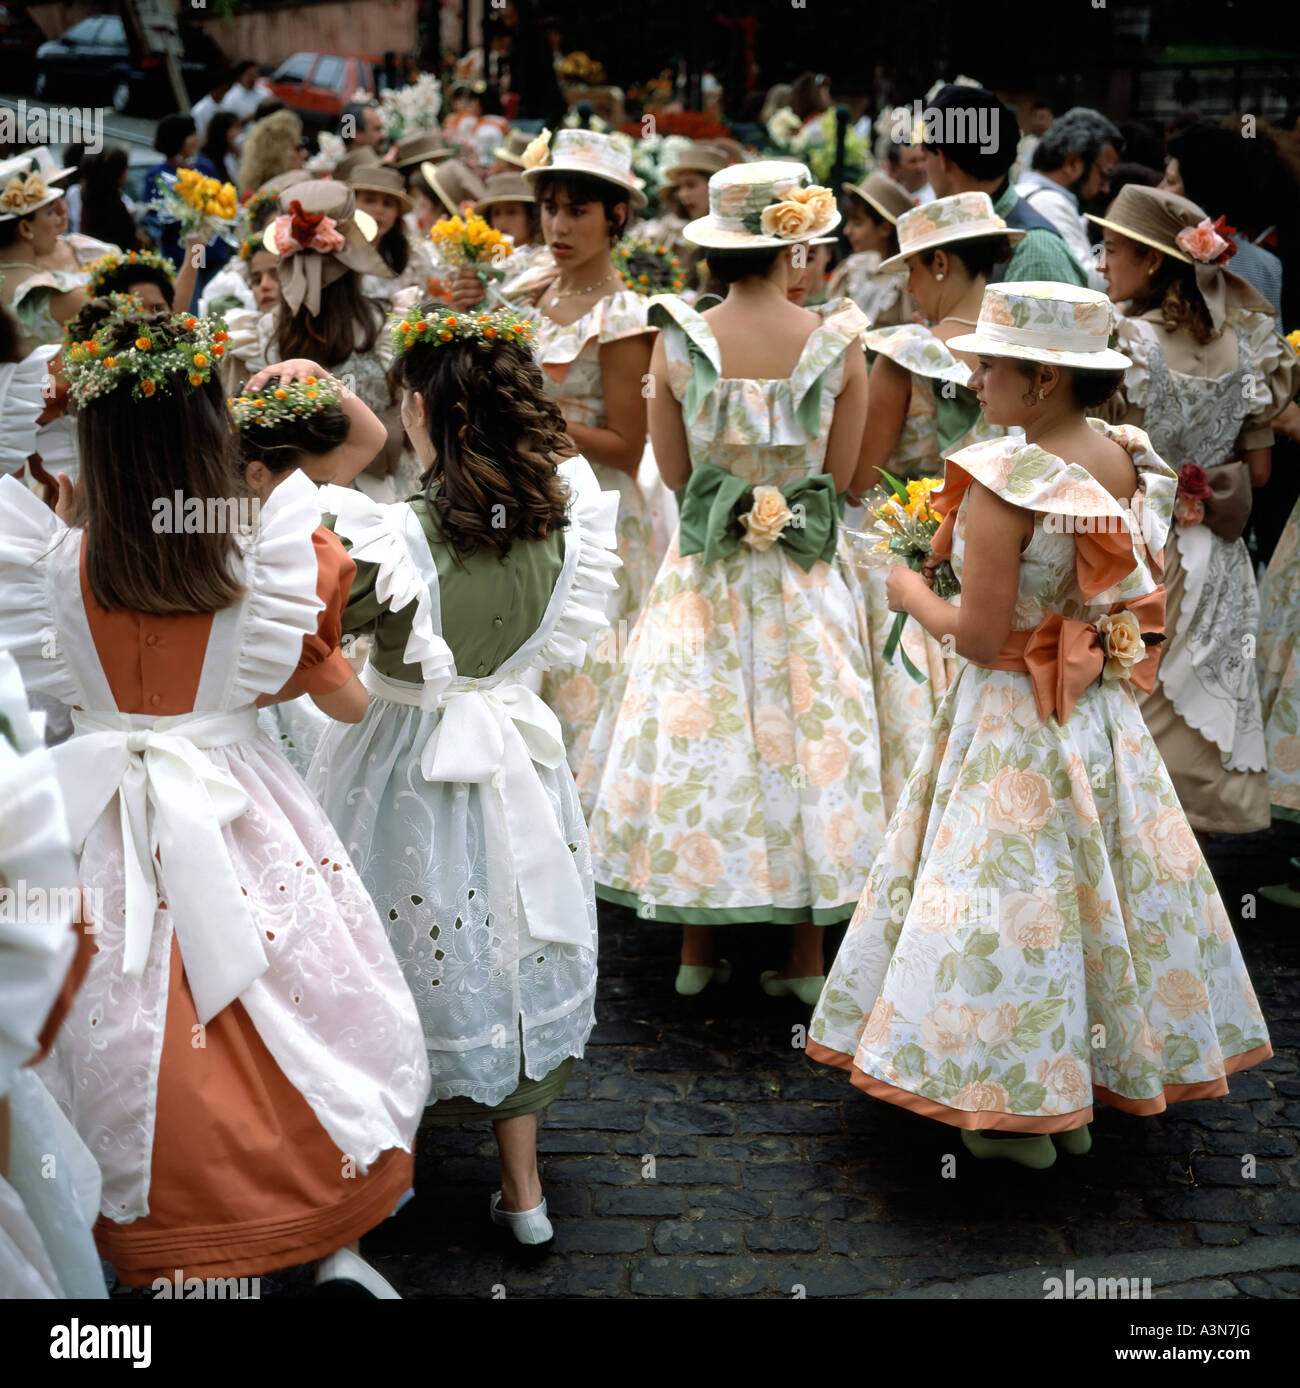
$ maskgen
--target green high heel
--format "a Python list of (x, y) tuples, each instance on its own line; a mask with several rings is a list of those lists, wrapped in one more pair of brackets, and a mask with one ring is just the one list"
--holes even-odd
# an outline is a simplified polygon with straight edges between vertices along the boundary
[(1057, 1152), (1051, 1138), (1045, 1134), (1024, 1136), (1020, 1138), (990, 1139), (977, 1132), (961, 1129), (962, 1143), (972, 1155), (979, 1159), (1001, 1159), (1008, 1160), (1029, 1168), (1041, 1170), (1051, 1167), (1056, 1161)]
[(1052, 1134), (1052, 1138), (1060, 1149), (1068, 1155), (1079, 1156), (1087, 1154), (1092, 1148), (1090, 1125), (1086, 1124), (1081, 1127), (1064, 1132)]
[(760, 984), (765, 994), (771, 997), (793, 996), (809, 1007), (815, 1007), (820, 997), (826, 981), (825, 975), (786, 979), (778, 979), (776, 970), (767, 970), (760, 974)]
[(680, 965), (675, 982), (675, 991), (680, 996), (695, 996), (703, 992), (709, 984), (715, 982), (723, 986), (731, 980), (731, 966), (729, 961), (723, 960), (716, 965)]

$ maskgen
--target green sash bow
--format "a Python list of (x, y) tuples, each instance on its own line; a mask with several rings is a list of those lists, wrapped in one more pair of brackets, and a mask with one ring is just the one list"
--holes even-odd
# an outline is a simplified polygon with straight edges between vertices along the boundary
[[(705, 463), (695, 467), (685, 488), (679, 491), (679, 552), (684, 556), (703, 552), (705, 563), (713, 563), (733, 553), (746, 533), (738, 517), (752, 507), (754, 486), (719, 466)], [(777, 539), (793, 561), (808, 573), (819, 559), (829, 562), (834, 556), (843, 503), (831, 475), (825, 473), (780, 487), (789, 509), (796, 515)]]

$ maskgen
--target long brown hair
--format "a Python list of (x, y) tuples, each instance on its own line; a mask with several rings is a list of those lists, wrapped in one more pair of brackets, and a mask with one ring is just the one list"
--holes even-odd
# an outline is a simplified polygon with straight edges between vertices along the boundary
[(304, 302), (294, 314), (282, 298), (277, 310), (276, 341), (280, 361), (306, 357), (330, 368), (337, 367), (354, 352), (368, 352), (373, 349), (384, 323), (384, 313), (381, 307), (362, 292), (360, 275), (349, 269), (338, 279), (322, 287), (319, 314), (312, 315)]
[[(1151, 278), (1147, 293), (1131, 300), (1130, 316), (1136, 317), (1158, 308), (1161, 314), (1162, 326), (1169, 333), (1185, 328), (1201, 346), (1219, 337), (1221, 329), (1215, 329), (1208, 309), (1196, 283), (1194, 266), (1166, 254), (1160, 267)], [(1147, 259), (1155, 252), (1133, 241), (1134, 248)]]
[[(245, 592), (237, 574), (238, 548), (235, 534), (227, 527), (186, 534), (174, 508), (175, 494), (200, 500), (206, 517), (210, 501), (247, 497), (237, 473), (238, 440), (219, 379), (193, 389), (179, 372), (149, 400), (136, 400), (127, 384), (82, 404), (77, 415), (81, 466), (78, 490), (78, 522), (85, 526), (85, 565), (91, 593), (104, 608), (160, 615), (215, 612), (236, 603)], [(114, 334), (114, 344), (124, 348), (146, 329), (157, 344), (170, 346), (179, 335), (169, 314), (140, 314), (122, 322)], [(105, 317), (106, 301), (96, 300), (81, 313), (71, 331), (87, 339)], [(161, 501), (173, 512), (173, 526), (162, 534), (154, 529)], [(229, 515), (234, 507), (223, 506), (220, 513)]]
[[(559, 408), (546, 391), (539, 367), (527, 347), (505, 342), (454, 341), (445, 345), (416, 347), (399, 356), (393, 372), (400, 385), (423, 396), (436, 460), (420, 480), (443, 535), (460, 557), (486, 549), (505, 556), (514, 540), (541, 540), (567, 525), (567, 492), (556, 471), (557, 460), (573, 452)], [(435, 306), (427, 303), (421, 311), (429, 313)]]

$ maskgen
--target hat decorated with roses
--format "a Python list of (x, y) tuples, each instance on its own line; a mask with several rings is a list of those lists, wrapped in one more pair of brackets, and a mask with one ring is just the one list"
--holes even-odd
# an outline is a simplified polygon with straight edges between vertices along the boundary
[(1111, 203), (1104, 218), (1086, 213), (1089, 221), (1194, 267), (1195, 281), (1216, 329), (1222, 326), (1227, 305), (1232, 304), (1245, 309), (1274, 315), (1274, 307), (1240, 277), (1225, 268), (1238, 247), (1231, 238), (1236, 228), (1228, 227), (1223, 215), (1213, 221), (1202, 208), (1188, 199), (1162, 189), (1131, 184), (1124, 187)]
[(819, 239), (838, 226), (841, 219), (832, 190), (813, 183), (810, 171), (801, 163), (783, 160), (765, 160), (732, 165), (713, 174), (709, 180), (710, 213), (687, 224), (681, 233), (688, 242), (713, 249), (752, 249), (776, 247)]
[(566, 173), (593, 178), (613, 185), (627, 195), (632, 210), (639, 210), (646, 205), (647, 200), (632, 172), (630, 141), (585, 129), (562, 129), (553, 135), (548, 128), (528, 144), (522, 156), (524, 167), (523, 177), (533, 184), (541, 175)]
[(1108, 346), (1117, 321), (1114, 307), (1106, 295), (1090, 288), (1047, 281), (1026, 281), (986, 285), (975, 331), (948, 339), (947, 346), (952, 351), (1041, 362), (1077, 369), (1104, 371), (1125, 369), (1132, 364), (1130, 358)]
[(895, 226), (900, 253), (882, 262), (878, 269), (882, 271), (903, 269), (907, 258), (926, 250), (936, 249), (961, 240), (1004, 236), (1015, 244), (1027, 234), (1024, 229), (1010, 228), (995, 211), (987, 193), (970, 191), (937, 199), (899, 215)]

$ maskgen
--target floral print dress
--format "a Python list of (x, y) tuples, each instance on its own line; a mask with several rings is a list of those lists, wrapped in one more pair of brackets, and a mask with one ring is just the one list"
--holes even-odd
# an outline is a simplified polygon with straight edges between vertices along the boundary
[[(632, 476), (593, 461), (591, 465), (603, 490), (618, 492), (617, 552), (624, 563), (608, 609), (612, 630), (599, 636), (581, 665), (552, 668), (543, 679), (542, 697), (559, 715), (572, 771), (580, 772), (596, 721), (604, 709), (618, 707), (626, 671), (624, 655), (658, 567), (652, 521), (647, 499)], [(573, 324), (558, 325), (544, 315), (537, 316), (536, 349), (547, 386), (567, 421), (591, 428), (607, 427), (599, 351), (603, 344), (652, 331), (647, 322), (647, 299), (626, 289), (607, 296)], [(539, 299), (555, 275), (554, 268), (539, 264), (534, 289)]]
[[(1226, 1094), (1226, 1075), (1270, 1056), (1267, 1032), (1223, 903), (1127, 680), (1100, 678), (1082, 691), (1064, 723), (1042, 712), (1029, 673), (965, 664), (959, 667), (888, 827), (886, 839), (813, 1016), (808, 1053), (851, 1072), (853, 1083), (869, 1094), (962, 1128), (1060, 1132), (1088, 1123), (1097, 1099), (1134, 1114), (1159, 1113), (1169, 1102)], [(1054, 616), (1082, 623), (1159, 591), (1159, 556), (1168, 535), (1176, 482), (1141, 430), (1093, 422), (1134, 460), (1144, 498), (1142, 528), (1084, 469), (1011, 438), (973, 445), (949, 460), (949, 483), (966, 475), (1035, 516), (1034, 533), (1021, 558), (1014, 631), (1032, 631)], [(1105, 567), (1086, 561), (1076, 518), (1108, 520)], [(954, 516), (952, 563), (960, 577), (964, 550), (965, 502)]]
[[(682, 555), (680, 529), (666, 555), (628, 655), (628, 677), (620, 706), (601, 714), (584, 771), (600, 767), (590, 822), (597, 895), (660, 920), (708, 924), (759, 922), (832, 924), (850, 916), (884, 829), (873, 689), (852, 593), (837, 563), (818, 559), (805, 571), (778, 541), (762, 551), (744, 542), (711, 563), (700, 553)], [(750, 484), (786, 489), (823, 473), (826, 443), (848, 353), (857, 350), (867, 320), (845, 299), (814, 329), (790, 378), (773, 380), (723, 378), (718, 345), (705, 319), (675, 296), (662, 296), (669, 380), (675, 399), (698, 402), (683, 415), (694, 469), (717, 468)]]
[[(913, 621), (904, 625), (901, 647), (926, 680), (913, 681), (897, 655), (887, 660), (884, 653), (896, 615), (889, 610), (886, 592), (887, 569), (857, 567), (847, 541), (840, 548), (847, 580), (860, 596), (863, 631), (869, 645), (880, 737), (882, 786), (887, 814), (892, 812), (959, 660)], [(977, 441), (1000, 436), (1006, 431), (986, 424), (967, 384), (971, 372), (928, 327), (911, 324), (868, 332), (863, 340), (868, 352), (884, 355), (909, 372), (911, 387), (907, 416), (885, 470), (901, 481), (942, 475), (944, 454)], [(850, 526), (864, 523), (852, 514), (846, 520)], [(961, 412), (955, 423), (951, 405)]]

